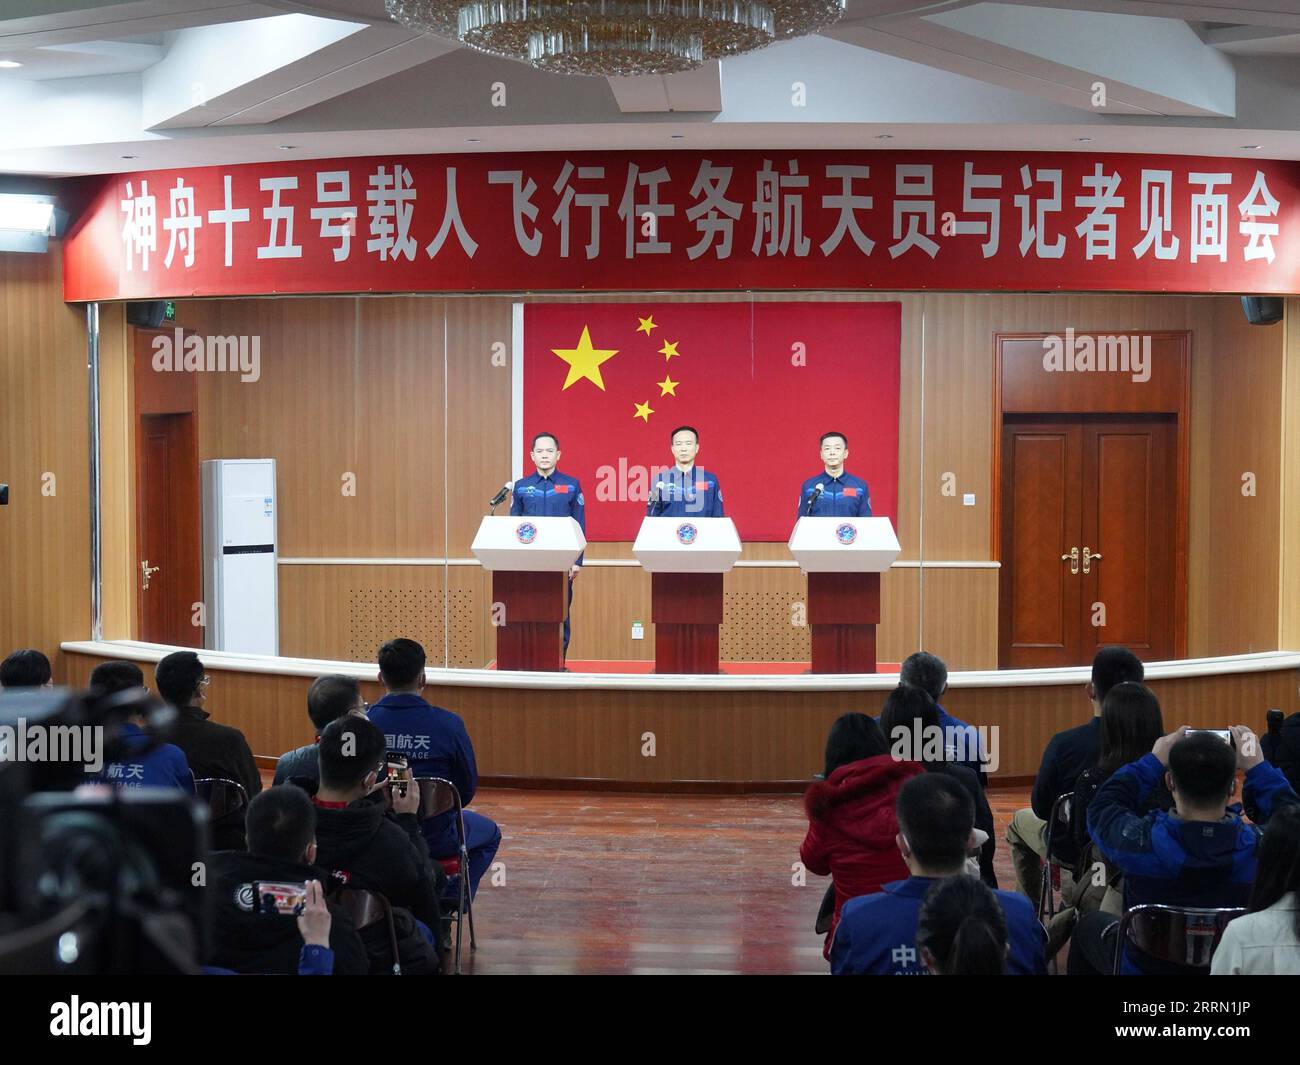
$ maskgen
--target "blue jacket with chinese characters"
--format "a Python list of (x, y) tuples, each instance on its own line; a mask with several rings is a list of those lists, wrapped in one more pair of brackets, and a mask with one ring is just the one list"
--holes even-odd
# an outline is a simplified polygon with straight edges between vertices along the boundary
[[(652, 517), (679, 517), (694, 518), (725, 517), (721, 487), (716, 475), (702, 468), (694, 467), (684, 473), (675, 466), (654, 476), (651, 485), (651, 498), (648, 503), (647, 514)], [(663, 484), (658, 503), (653, 498), (654, 488), (659, 483)]]
[[(389, 693), (369, 709), (368, 718), (384, 732), (388, 750), (407, 755), (413, 777), (440, 777), (451, 781), (457, 788), (463, 805), (468, 806), (477, 788), (477, 771), (473, 747), (462, 719), (453, 712), (432, 705), (418, 695), (410, 693)], [(433, 858), (452, 857), (458, 852), (453, 812), (449, 812), (425, 821), (422, 828)]]
[[(832, 477), (824, 471), (805, 481), (801, 489), (797, 516), (829, 517), (871, 517), (871, 511), (868, 485), (865, 481), (846, 472), (837, 477)], [(814, 491), (819, 484), (823, 486), (823, 490), (809, 513), (808, 505)]]
[[(927, 975), (916, 944), (917, 926), (922, 903), (935, 878), (912, 876), (905, 880), (886, 884), (880, 893), (856, 897), (845, 903), (835, 932), (830, 954), (832, 973), (838, 975)], [(1007, 921), (1009, 946), (1005, 972), (1010, 975), (1046, 975), (1044, 930), (1036, 917), (1033, 905), (1026, 897), (1015, 892), (994, 890)]]
[[(514, 516), (549, 517), (573, 517), (585, 534), (585, 501), (580, 482), (575, 478), (554, 470), (548, 478), (536, 472), (514, 483), (510, 512)], [(581, 554), (575, 562), (580, 566), (584, 563)]]
[[(1164, 777), (1166, 767), (1150, 752), (1116, 771), (1098, 790), (1087, 806), (1087, 828), (1101, 855), (1124, 872), (1124, 907), (1155, 903), (1185, 907), (1227, 907), (1248, 905), (1256, 869), (1256, 850), (1261, 836), (1260, 829), (1242, 819), (1239, 806), (1229, 807), (1227, 817), (1215, 822), (1184, 821), (1173, 813), (1158, 809), (1143, 813), (1149, 799)], [(1264, 761), (1246, 772), (1242, 800), (1267, 821), (1278, 804), (1300, 802), (1281, 771)], [(1171, 968), (1127, 945), (1120, 971), (1126, 975), (1176, 973), (1187, 969)]]
[(192, 796), (195, 792), (194, 776), (184, 753), (176, 745), (165, 743), (146, 751), (153, 741), (139, 726), (126, 721), (122, 726), (122, 739), (131, 755), (106, 765), (97, 778), (118, 787), (135, 788), (176, 788)]

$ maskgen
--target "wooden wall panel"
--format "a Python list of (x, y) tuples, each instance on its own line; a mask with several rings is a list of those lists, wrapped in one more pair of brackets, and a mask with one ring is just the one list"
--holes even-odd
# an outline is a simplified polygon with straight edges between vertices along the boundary
[(998, 656), (998, 569), (947, 569), (925, 568), (921, 573), (922, 615), (922, 648), (941, 657), (951, 670), (973, 670), (996, 669)]
[(1284, 386), (1283, 399), (1283, 443), (1281, 480), (1282, 500), (1279, 584), (1280, 608), (1279, 646), (1286, 649), (1300, 649), (1300, 301), (1290, 298), (1286, 301)]
[[(1249, 326), (1237, 301), (1222, 301), (1225, 305), (1215, 321), (1206, 394), (1192, 398), (1209, 406), (1209, 435), (1200, 442), (1202, 454), (1200, 486), (1209, 536), (1203, 538), (1207, 615), (1204, 627), (1204, 653), (1219, 655), (1278, 649), (1279, 643), (1279, 572), (1281, 564), (1282, 476), (1282, 417), (1285, 326)], [(1254, 495), (1243, 495), (1243, 476), (1254, 477)]]
[(51, 240), (48, 254), (0, 253), (0, 481), (10, 484), (10, 504), (0, 508), (0, 657), (19, 647), (39, 648), (51, 659), (57, 679), (65, 672), (59, 641), (90, 635), (88, 401), (85, 308), (62, 303), (61, 244)]
[(137, 597), (139, 586), (136, 543), (137, 529), (135, 501), (136, 483), (134, 404), (133, 328), (125, 323), (125, 304), (103, 304), (100, 308), (100, 345), (101, 379), (103, 625), (106, 639), (136, 639), (138, 635)]

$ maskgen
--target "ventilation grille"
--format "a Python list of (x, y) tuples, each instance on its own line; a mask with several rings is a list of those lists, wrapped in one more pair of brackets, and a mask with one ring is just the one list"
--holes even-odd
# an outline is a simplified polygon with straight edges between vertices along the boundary
[(765, 591), (761, 592), (729, 592), (725, 594), (724, 622), (720, 632), (720, 656), (723, 661), (778, 661), (805, 662), (810, 660), (810, 632), (806, 623), (806, 595)]
[(425, 649), (429, 664), (435, 666), (441, 663), (444, 653), (443, 595), (433, 590), (398, 590), (352, 589), (350, 593), (349, 660), (359, 662), (375, 662), (378, 647), (387, 640), (403, 637), (418, 641)]

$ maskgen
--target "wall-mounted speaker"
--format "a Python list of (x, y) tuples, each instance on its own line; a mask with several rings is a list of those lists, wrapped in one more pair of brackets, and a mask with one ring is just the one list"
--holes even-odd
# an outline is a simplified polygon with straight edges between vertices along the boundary
[(1249, 323), (1253, 325), (1271, 325), (1276, 323), (1284, 317), (1284, 301), (1281, 297), (1261, 296), (1241, 296), (1244, 313)]
[(144, 328), (156, 329), (161, 327), (166, 319), (168, 306), (168, 301), (163, 300), (128, 302), (126, 316), (128, 324)]

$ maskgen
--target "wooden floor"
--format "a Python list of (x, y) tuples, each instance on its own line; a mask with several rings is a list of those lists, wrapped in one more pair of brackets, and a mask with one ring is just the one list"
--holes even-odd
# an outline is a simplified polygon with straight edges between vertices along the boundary
[[(799, 796), (717, 797), (623, 795), (493, 789), (479, 791), (472, 808), (498, 821), (505, 837), (497, 857), (506, 882), (495, 886), (485, 876), (476, 902), (477, 952), (464, 968), (475, 973), (619, 974), (626, 973), (827, 973), (813, 925), (827, 880), (809, 876), (806, 887), (792, 886), (792, 867), (807, 826)], [(1015, 810), (1028, 804), (1028, 788), (989, 792), (998, 830), (997, 873), (1001, 887), (1015, 888), (1002, 833)]]

